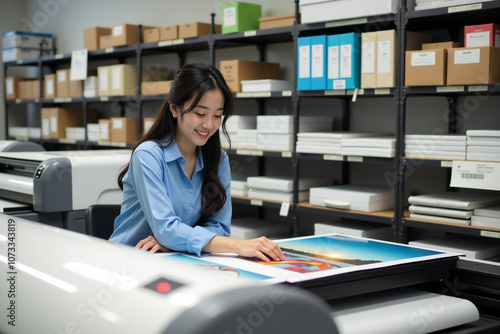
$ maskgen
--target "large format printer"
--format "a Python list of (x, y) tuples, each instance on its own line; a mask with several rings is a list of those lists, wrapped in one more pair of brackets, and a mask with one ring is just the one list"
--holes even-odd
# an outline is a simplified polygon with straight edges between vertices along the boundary
[[(441, 257), (385, 267), (374, 264), (356, 272), (313, 278), (292, 283), (293, 279), (280, 283), (235, 276), (220, 266), (183, 263), (173, 259), (177, 255), (154, 255), (83, 234), (6, 215), (0, 213), (0, 269), (5, 275), (0, 286), (6, 298), (2, 298), (1, 306), (6, 316), (0, 323), (0, 333), (60, 332), (103, 333), (266, 333), (327, 333), (331, 334), (378, 333), (498, 333), (500, 328), (498, 310), (499, 272), (482, 263), (462, 263), (455, 254), (445, 254)], [(208, 255), (210, 261), (231, 255)], [(192, 261), (206, 261), (207, 257), (201, 258), (193, 257)], [(238, 262), (252, 260), (234, 257)], [(487, 313), (479, 315), (478, 309)], [(386, 243), (390, 247), (396, 244)], [(322, 249), (328, 252), (336, 250)]]
[(115, 150), (72, 151), (0, 152), (0, 199), (4, 201), (3, 205), (3, 212), (16, 216), (80, 232), (85, 232), (85, 210), (89, 205), (99, 203), (115, 204), (121, 202), (122, 194), (117, 183), (117, 177), (120, 171), (127, 163), (130, 157), (130, 150), (117, 149)]

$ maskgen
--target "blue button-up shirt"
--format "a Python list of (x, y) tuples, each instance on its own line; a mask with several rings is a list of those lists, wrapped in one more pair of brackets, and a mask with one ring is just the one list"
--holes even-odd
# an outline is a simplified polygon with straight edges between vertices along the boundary
[(110, 241), (134, 246), (141, 240), (152, 235), (164, 246), (173, 250), (194, 253), (201, 257), (203, 247), (216, 235), (229, 236), (232, 210), (230, 195), (230, 174), (229, 159), (226, 153), (222, 152), (219, 167), (219, 177), (226, 191), (227, 199), (223, 209), (212, 214), (204, 226), (193, 226), (200, 216), (203, 173), (203, 161), (201, 149), (199, 146), (194, 172), (191, 180), (184, 171), (185, 162), (175, 141), (170, 146), (163, 148), (156, 143), (149, 141), (143, 143), (136, 148), (131, 158), (128, 172), (123, 179), (123, 198), (120, 215), (115, 219), (114, 228)]

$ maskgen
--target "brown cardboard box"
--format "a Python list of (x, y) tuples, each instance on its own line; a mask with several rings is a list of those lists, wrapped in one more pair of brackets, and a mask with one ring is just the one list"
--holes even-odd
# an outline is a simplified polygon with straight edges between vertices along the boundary
[(376, 83), (377, 47), (376, 49), (377, 41), (377, 32), (376, 31), (372, 32), (361, 33), (361, 37), (362, 58), (361, 65), (361, 88), (377, 88)]
[(56, 74), (46, 74), (44, 77), (44, 98), (51, 99), (57, 97), (57, 91)]
[(441, 49), (445, 49), (458, 48), (463, 47), (463, 43), (450, 41), (449, 42), (429, 43), (423, 43), (422, 46), (422, 50)]
[(111, 78), (110, 70), (110, 66), (100, 66), (97, 68), (98, 72), (98, 96), (110, 96), (111, 94), (111, 87), (110, 76)]
[(462, 48), (452, 49), (448, 50), (448, 62), (447, 85), (479, 85), (496, 83), (500, 82), (500, 47), (484, 46), (486, 47)]
[(146, 82), (159, 81), (167, 80), (169, 77), (169, 73), (167, 68), (155, 66), (142, 66), (142, 82)]
[(110, 82), (107, 84), (110, 84), (110, 95), (115, 96), (128, 96), (137, 94), (138, 86), (138, 78), (137, 67), (133, 65), (123, 64), (113, 65), (109, 66), (110, 76)]
[(105, 49), (113, 47), (113, 35), (104, 35), (99, 37), (99, 45), (101, 49)]
[(141, 85), (141, 91), (142, 95), (157, 95), (168, 94), (170, 91), (172, 80), (167, 80), (165, 81), (142, 82)]
[[(208, 35), (211, 29), (211, 24), (207, 23), (195, 22), (179, 25), (178, 36), (179, 39), (190, 38), (198, 37)], [(220, 34), (221, 32), (221, 25), (215, 24), (215, 33)]]
[(234, 92), (241, 92), (242, 87), (240, 82), (243, 80), (272, 79), (280, 79), (280, 64), (278, 63), (256, 62), (252, 61), (232, 60), (220, 61), (220, 70), (226, 81), (230, 89)]
[(112, 117), (111, 120), (110, 136), (111, 142), (121, 142), (132, 143), (138, 141), (138, 122), (137, 118), (117, 117)]
[(83, 80), (70, 80), (69, 83), (69, 97), (74, 98), (78, 98), (83, 97)]
[(15, 99), (19, 99), (20, 97), (20, 92), (19, 83), (24, 80), (22, 78), (10, 76), (5, 78), (5, 85), (6, 99), (8, 100)]
[(50, 125), (51, 109), (53, 108), (42, 108), (41, 111), (41, 132), (42, 138), (47, 139), (51, 138), (50, 137)]
[(66, 134), (66, 127), (79, 127), (83, 126), (83, 110), (79, 109), (51, 108), (42, 108), (42, 137), (45, 136), (47, 131), (45, 125), (46, 119), (48, 114), (49, 138), (57, 138), (55, 139), (65, 138)]
[[(295, 15), (293, 12), (292, 14), (278, 15), (277, 16), (263, 17), (259, 18), (259, 29), (268, 29), (272, 28), (288, 26), (292, 26), (295, 19)], [(300, 13), (299, 16), (299, 22), (297, 23), (300, 23)]]
[(132, 45), (137, 43), (139, 34), (138, 33), (139, 30), (137, 25), (125, 24), (119, 24), (113, 26), (111, 36), (112, 34), (112, 46), (114, 47), (121, 46)]
[(178, 30), (179, 32), (179, 26), (177, 25), (171, 25), (173, 26), (161, 27), (160, 30), (160, 41), (177, 39), (179, 38)]
[(84, 48), (88, 50), (88, 51), (92, 51), (103, 48), (105, 47), (100, 46), (100, 36), (111, 35), (111, 32), (112, 34), (111, 28), (97, 27), (93, 27), (85, 29), (84, 30)]
[(445, 49), (440, 49), (438, 50), (412, 51), (406, 51), (405, 60), (405, 86), (439, 86), (446, 85), (446, 71), (447, 53)]
[[(38, 80), (31, 80), (31, 86), (32, 92), (31, 94), (33, 99), (37, 99), (41, 97), (40, 94), (40, 81)], [(42, 97), (43, 95), (43, 80), (42, 82)]]
[(110, 135), (111, 120), (109, 119), (99, 119), (98, 123), (99, 125), (99, 133), (100, 141), (110, 141), (111, 138)]
[(153, 124), (156, 119), (155, 117), (147, 117), (143, 118), (143, 133), (146, 133), (150, 128)]
[(19, 98), (22, 99), (34, 99), (32, 86), (32, 80), (25, 80), (19, 82)]
[(159, 42), (160, 40), (160, 28), (151, 28), (147, 29), (142, 29), (142, 42), (145, 43), (152, 43)]
[(68, 69), (63, 69), (61, 70), (57, 70), (56, 73), (57, 90), (57, 95), (55, 96), (63, 98), (69, 97), (69, 90), (70, 74), (70, 70)]

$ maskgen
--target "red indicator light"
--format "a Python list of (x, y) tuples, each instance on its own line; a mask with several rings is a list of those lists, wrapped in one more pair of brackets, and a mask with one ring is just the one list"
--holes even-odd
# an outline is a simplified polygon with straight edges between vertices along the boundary
[(156, 286), (156, 290), (161, 293), (166, 293), (170, 291), (171, 287), (171, 285), (169, 283), (165, 282), (159, 282)]

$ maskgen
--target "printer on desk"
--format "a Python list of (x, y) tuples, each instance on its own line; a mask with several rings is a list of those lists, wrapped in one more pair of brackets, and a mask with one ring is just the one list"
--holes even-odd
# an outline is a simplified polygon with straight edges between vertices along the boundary
[(4, 211), (12, 215), (80, 232), (85, 232), (84, 220), (85, 210), (89, 205), (99, 203), (117, 204), (122, 201), (122, 193), (117, 184), (117, 177), (120, 171), (126, 164), (130, 157), (130, 150), (115, 150), (22, 152), (0, 152), (0, 199), (26, 204), (18, 209), (4, 207)]

